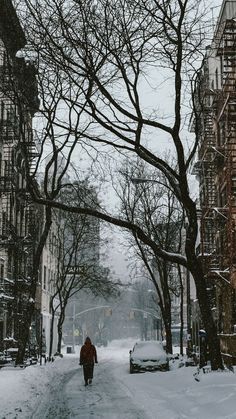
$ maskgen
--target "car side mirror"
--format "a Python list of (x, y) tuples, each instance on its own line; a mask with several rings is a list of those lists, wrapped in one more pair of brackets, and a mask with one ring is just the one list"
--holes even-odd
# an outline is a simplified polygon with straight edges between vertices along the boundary
[(129, 352), (130, 356), (132, 352), (132, 351), (131, 349)]

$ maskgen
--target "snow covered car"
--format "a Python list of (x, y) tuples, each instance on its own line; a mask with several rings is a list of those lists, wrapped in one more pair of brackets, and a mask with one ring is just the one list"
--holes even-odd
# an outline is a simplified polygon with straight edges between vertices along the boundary
[(14, 361), (10, 353), (9, 353), (5, 350), (2, 352), (0, 352), (0, 368), (4, 367), (5, 366), (14, 365)]
[(141, 342), (137, 342), (134, 346), (133, 350), (130, 351), (130, 373), (138, 372), (153, 371), (169, 371), (169, 360), (168, 356), (163, 347), (162, 342), (158, 341), (143, 341)]

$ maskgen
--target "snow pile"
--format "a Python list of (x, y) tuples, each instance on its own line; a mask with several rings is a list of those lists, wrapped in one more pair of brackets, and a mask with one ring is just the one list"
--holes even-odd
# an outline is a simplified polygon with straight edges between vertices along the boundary
[[(72, 356), (73, 357), (58, 358), (52, 363), (48, 363), (41, 366), (39, 365), (33, 365), (24, 369), (11, 367), (5, 367), (0, 369), (0, 418), (14, 419), (17, 417), (26, 419), (30, 418), (33, 413), (44, 398), (52, 383), (55, 379), (59, 382), (60, 377), (67, 372), (68, 368), (78, 368), (78, 357)], [(36, 416), (35, 419), (39, 419)]]

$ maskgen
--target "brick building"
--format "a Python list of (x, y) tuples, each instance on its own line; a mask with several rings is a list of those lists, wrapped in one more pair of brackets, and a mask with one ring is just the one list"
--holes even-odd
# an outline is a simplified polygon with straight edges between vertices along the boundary
[[(14, 344), (19, 338), (19, 332), (22, 315), (27, 298), (31, 275), (34, 251), (40, 231), (39, 221), (42, 213), (42, 208), (37, 207), (31, 200), (26, 187), (26, 159), (30, 167), (30, 171), (34, 169), (34, 160), (37, 155), (36, 140), (32, 127), (32, 119), (39, 106), (36, 77), (34, 67), (23, 59), (17, 57), (17, 52), (26, 45), (26, 40), (15, 11), (11, 1), (0, 0), (0, 347)], [(36, 309), (40, 311), (41, 301), (36, 301)]]
[(220, 336), (222, 352), (227, 360), (235, 363), (236, 359), (236, 211), (236, 1), (230, 1), (224, 0), (222, 5), (211, 45), (207, 49), (202, 69), (198, 75), (195, 96), (196, 113), (195, 114), (194, 127), (199, 141), (198, 160), (195, 165), (195, 173), (198, 177), (200, 188), (200, 206), (201, 214), (200, 218), (201, 236), (198, 252), (203, 264), (206, 278), (208, 282), (208, 291), (211, 297), (212, 307)]

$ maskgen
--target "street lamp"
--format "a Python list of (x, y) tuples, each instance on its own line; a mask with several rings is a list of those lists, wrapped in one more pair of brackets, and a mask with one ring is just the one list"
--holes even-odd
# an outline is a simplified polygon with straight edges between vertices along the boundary
[(174, 193), (173, 189), (168, 184), (161, 182), (163, 181), (152, 179), (146, 178), (130, 177), (130, 181), (135, 185), (143, 184), (148, 183), (156, 183), (160, 186), (162, 186), (169, 190), (170, 192)]
[(158, 183), (159, 183), (159, 181), (152, 179), (141, 178), (137, 178), (131, 177), (130, 180), (133, 184), (141, 184), (149, 182)]
[(130, 176), (130, 181), (135, 185), (149, 183), (156, 183), (158, 184), (166, 187), (169, 188), (168, 185), (164, 184), (159, 180), (152, 179), (148, 178), (131, 177)]

